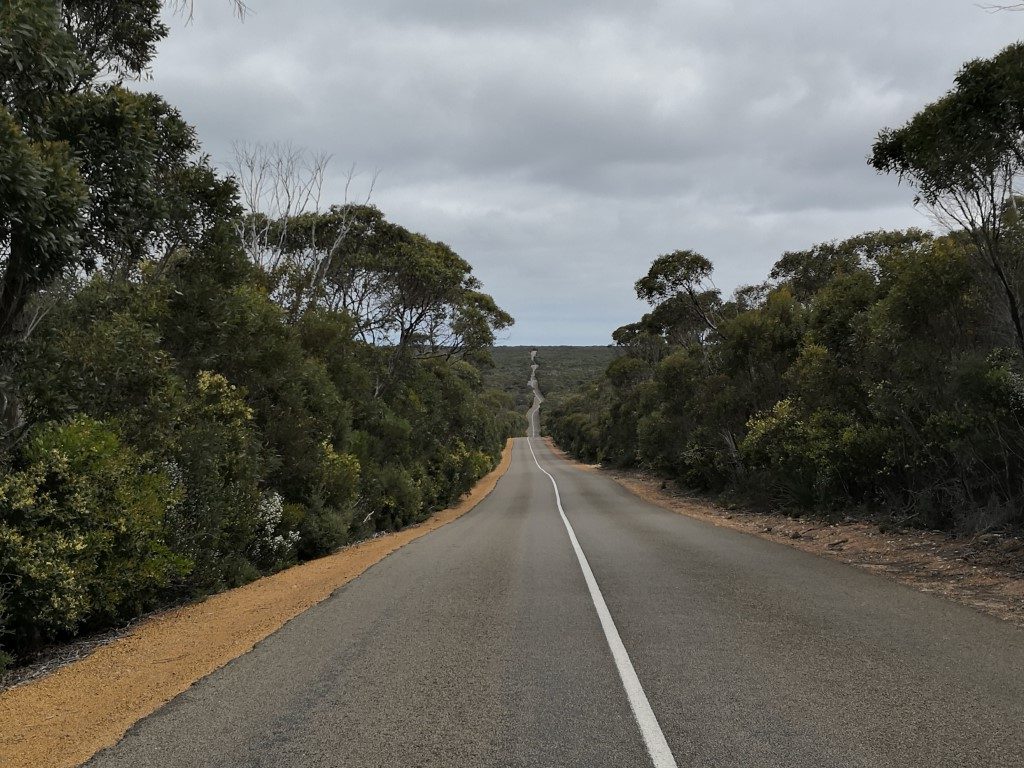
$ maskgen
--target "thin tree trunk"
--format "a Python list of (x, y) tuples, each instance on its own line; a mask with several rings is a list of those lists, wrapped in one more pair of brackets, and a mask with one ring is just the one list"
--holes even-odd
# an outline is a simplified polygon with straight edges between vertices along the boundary
[(1014, 329), (1017, 346), (1022, 358), (1024, 358), (1024, 321), (1022, 321), (1020, 306), (1014, 291), (996, 254), (992, 249), (988, 248), (990, 263), (1003, 289), (1006, 299), (1008, 311)]
[(3, 274), (0, 278), (0, 444), (8, 443), (12, 436), (19, 432), (24, 422), (21, 401), (14, 383), (14, 377), (18, 348), (25, 340), (24, 312), (33, 288), (27, 275), (28, 259), (23, 258), (26, 247), (22, 239), (16, 235), (11, 238), (9, 257)]
[(15, 235), (11, 239), (9, 257), (3, 274), (0, 278), (0, 350), (9, 349), (15, 343), (19, 328), (20, 320), (31, 291), (27, 275), (29, 260), (23, 257), (24, 249), (22, 238)]

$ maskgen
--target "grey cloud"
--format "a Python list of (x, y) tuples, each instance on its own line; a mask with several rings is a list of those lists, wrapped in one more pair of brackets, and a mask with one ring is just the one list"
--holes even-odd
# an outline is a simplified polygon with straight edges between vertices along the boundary
[(492, 293), (519, 321), (509, 340), (516, 343), (607, 343), (610, 331), (643, 311), (630, 287), (655, 255), (681, 246), (700, 249), (716, 263), (718, 284), (726, 289), (761, 280), (781, 251), (870, 229), (928, 224), (910, 205), (910, 192), (871, 170), (864, 161), (879, 128), (900, 123), (946, 90), (963, 60), (990, 55), (1017, 38), (1024, 15), (988, 15), (969, 0), (887, 0), (745, 3), (716, 0), (648, 0), (629, 4), (607, 0), (383, 0), (361, 4), (318, 1), (249, 0), (257, 13), (240, 25), (220, 0), (207, 0), (193, 26), (176, 26), (161, 50), (149, 87), (164, 93), (197, 127), (213, 157), (228, 160), (232, 140), (287, 140), (337, 157), (331, 192), (340, 197), (343, 171), (350, 162), (382, 171), (374, 199), (392, 219), (448, 242), (472, 262)]

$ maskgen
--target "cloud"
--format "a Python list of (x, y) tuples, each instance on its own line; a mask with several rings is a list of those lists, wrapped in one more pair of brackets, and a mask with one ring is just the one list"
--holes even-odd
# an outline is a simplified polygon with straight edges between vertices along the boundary
[(372, 3), (250, 1), (256, 13), (240, 24), (221, 0), (206, 0), (191, 26), (176, 22), (147, 83), (184, 111), (217, 161), (229, 161), (232, 140), (287, 140), (336, 157), (330, 192), (340, 198), (348, 164), (381, 171), (374, 200), (393, 220), (449, 243), (472, 263), (490, 291), (518, 319), (509, 343), (608, 343), (611, 330), (642, 312), (631, 285), (657, 254), (682, 247), (699, 249), (716, 263), (716, 280), (723, 288), (760, 281), (782, 251), (871, 229), (928, 224), (910, 205), (911, 192), (874, 173), (864, 161), (879, 128), (900, 123), (946, 90), (963, 60), (992, 54), (1017, 38), (1024, 14), (987, 14), (969, 1), (912, 0), (894, 5), (890, 0), (748, 3), (713, 0), (644, 0), (629, 5), (609, 0), (378, 0)]

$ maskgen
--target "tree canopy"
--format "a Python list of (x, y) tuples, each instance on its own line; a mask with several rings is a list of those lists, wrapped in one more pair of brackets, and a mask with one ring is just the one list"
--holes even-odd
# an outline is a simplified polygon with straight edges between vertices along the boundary
[(145, 70), (167, 29), (160, 20), (161, 2), (13, 0), (0, 6), (0, 407), (0, 666), (41, 646), (122, 621), (157, 606), (233, 586), (368, 535), (413, 523), (454, 501), (492, 467), (507, 437), (524, 428), (505, 394), (483, 388), (480, 371), (496, 333), (512, 323), (453, 248), (395, 223), (366, 201), (262, 210), (240, 186), (241, 178), (221, 175), (206, 158), (195, 130), (159, 95), (135, 92), (125, 83)]
[(1024, 358), (1024, 284), (1021, 279), (1021, 255), (1007, 244), (1007, 227), (1016, 224), (1015, 186), (1024, 168), (1024, 42), (1007, 47), (991, 59), (977, 59), (965, 64), (956, 78), (954, 88), (942, 98), (924, 108), (900, 129), (883, 129), (873, 147), (870, 162), (879, 171), (893, 173), (917, 187), (919, 200), (928, 206), (949, 229), (963, 230), (973, 241), (979, 264), (997, 285), (1008, 328), (1020, 355)]

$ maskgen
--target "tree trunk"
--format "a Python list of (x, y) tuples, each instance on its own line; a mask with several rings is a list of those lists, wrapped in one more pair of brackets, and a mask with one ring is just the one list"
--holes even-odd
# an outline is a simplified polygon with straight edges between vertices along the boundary
[(28, 247), (22, 238), (14, 234), (11, 238), (9, 256), (3, 273), (0, 277), (0, 354), (6, 356), (10, 354), (19, 334), (22, 316), (27, 302), (33, 288), (30, 283), (31, 263), (27, 256)]
[(1020, 304), (1011, 284), (994, 249), (990, 248), (989, 253), (990, 264), (999, 281), (1005, 295), (1007, 307), (1015, 335), (1016, 344), (1022, 358), (1024, 358), (1024, 320), (1022, 320)]
[(22, 407), (14, 382), (15, 367), (17, 363), (18, 347), (24, 342), (23, 329), (24, 311), (33, 288), (27, 275), (27, 259), (23, 258), (26, 247), (22, 238), (13, 235), (10, 245), (10, 253), (4, 272), (0, 277), (0, 445), (7, 443), (20, 431), (24, 424)]
[(20, 399), (14, 385), (12, 378), (13, 370), (0, 370), (0, 446), (8, 444), (24, 427), (24, 417)]

